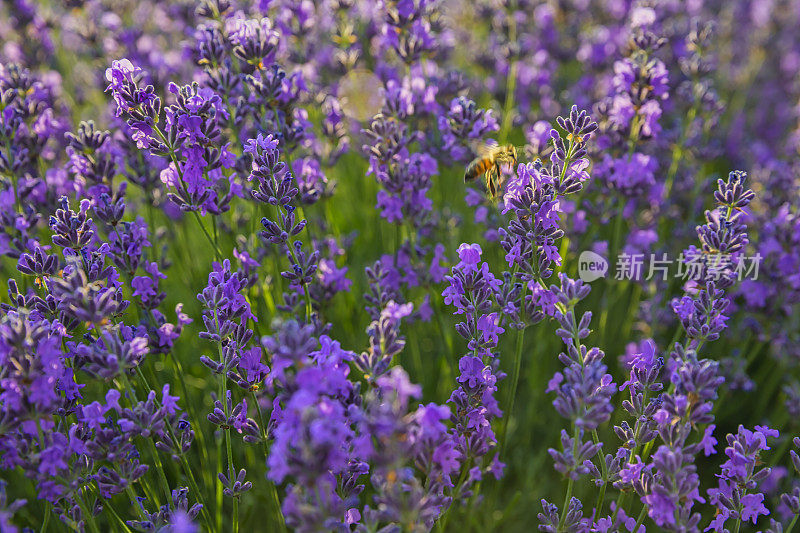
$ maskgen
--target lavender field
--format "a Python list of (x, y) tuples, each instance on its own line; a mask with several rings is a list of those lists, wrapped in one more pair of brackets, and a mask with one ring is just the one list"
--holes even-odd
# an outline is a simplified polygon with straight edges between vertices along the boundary
[(0, 16), (0, 532), (520, 532), (790, 532), (800, 510), (800, 0), (1, 0)]

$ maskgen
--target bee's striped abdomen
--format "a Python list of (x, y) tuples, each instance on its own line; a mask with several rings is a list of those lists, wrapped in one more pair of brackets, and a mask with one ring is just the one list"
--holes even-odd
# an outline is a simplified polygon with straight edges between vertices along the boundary
[(465, 182), (471, 181), (483, 174), (490, 168), (493, 163), (492, 157), (484, 157), (473, 160), (467, 168), (465, 172), (464, 179)]

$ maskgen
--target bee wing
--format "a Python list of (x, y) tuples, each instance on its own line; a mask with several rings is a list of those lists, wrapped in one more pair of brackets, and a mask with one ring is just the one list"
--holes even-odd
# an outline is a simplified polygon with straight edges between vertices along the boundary
[(486, 156), (499, 147), (499, 145), (496, 140), (490, 139), (485, 140), (474, 140), (469, 143), (472, 151), (475, 158), (481, 158)]

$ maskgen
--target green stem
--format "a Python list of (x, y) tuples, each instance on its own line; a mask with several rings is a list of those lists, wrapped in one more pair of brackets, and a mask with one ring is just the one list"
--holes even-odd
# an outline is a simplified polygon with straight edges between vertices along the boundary
[(268, 451), (266, 431), (266, 425), (262, 410), (255, 391), (251, 391), (251, 395), (257, 411), (259, 417), (258, 421), (260, 425), (260, 436), (262, 440), (262, 444), (264, 453), (264, 459), (266, 460), (268, 456)]
[[(595, 516), (599, 518), (602, 516), (602, 511), (608, 480), (608, 472), (604, 454), (601, 447), (599, 454), (600, 456), (599, 460), (604, 483), (601, 487), (596, 505), (596, 511)], [(599, 436), (597, 431), (595, 428), (592, 432), (593, 441), (597, 444), (600, 444)]]
[[(224, 429), (224, 434), (227, 458), (228, 476), (228, 481), (232, 484), (236, 476), (233, 461), (232, 446), (231, 441), (230, 428), (226, 425)], [(226, 419), (230, 416), (227, 399), (228, 392), (227, 385), (227, 378), (224, 373), (220, 375), (220, 399), (225, 413)], [(233, 509), (232, 524), (234, 533), (238, 533), (239, 527), (239, 515), (238, 511), (239, 497), (234, 495), (233, 500)], [(221, 344), (219, 344), (220, 356), (221, 354)]]
[(75, 491), (75, 498), (76, 502), (81, 510), (83, 517), (84, 521), (94, 533), (100, 533), (99, 529), (95, 521), (90, 508), (88, 508), (82, 497), (80, 493), (81, 489), (80, 488)]
[(627, 492), (621, 492), (619, 496), (617, 497), (616, 502), (616, 507), (613, 513), (612, 518), (612, 524), (616, 523), (616, 520), (619, 512), (622, 508), (627, 498), (628, 494)]
[(215, 256), (218, 262), (222, 260), (222, 254), (215, 240), (208, 232), (204, 225), (200, 216), (196, 211), (192, 211), (196, 219), (198, 224), (206, 238), (209, 243), (214, 248)]
[(46, 533), (47, 529), (48, 529), (51, 511), (49, 502), (46, 507), (43, 519), (43, 523), (41, 531), (41, 533)]
[(165, 496), (165, 501), (168, 505), (171, 502), (172, 498), (169, 484), (165, 474), (165, 470), (153, 441), (151, 438), (147, 438), (150, 450), (154, 460), (156, 470), (158, 471), (160, 482), (162, 485)]
[[(158, 126), (154, 126), (153, 130), (160, 138), (164, 144), (169, 150), (169, 155), (174, 165), (180, 180), (180, 185), (178, 188), (184, 195), (188, 197), (188, 194), (185, 190), (183, 172), (179, 162), (175, 153), (174, 147), (171, 146), (166, 136)], [(200, 216), (197, 211), (192, 211), (197, 220), (199, 225), (207, 240), (214, 248), (217, 260), (222, 261), (222, 255), (216, 243), (216, 240), (211, 237), (204, 225)]]
[[(512, 113), (514, 105), (517, 78), (518, 62), (512, 56), (506, 82), (506, 92), (503, 110), (503, 118), (500, 132), (498, 138), (501, 144), (505, 143), (512, 125)], [(509, 30), (508, 34), (509, 42), (516, 42), (516, 26), (515, 13), (516, 9), (513, 3), (509, 5), (510, 11), (508, 18)]]
[(787, 528), (784, 533), (791, 533), (798, 519), (798, 514), (794, 515), (794, 516), (792, 520), (787, 527)]
[(144, 476), (138, 481), (144, 492), (146, 501), (152, 502), (155, 506), (160, 507), (160, 503), (156, 493), (151, 486), (149, 480), (149, 476)]
[[(226, 448), (227, 452), (229, 476), (229, 481), (232, 483), (236, 476), (233, 464), (230, 430), (226, 428), (225, 432)], [(239, 529), (239, 513), (238, 509), (239, 505), (239, 498), (237, 494), (233, 498), (233, 532), (238, 533)]]
[(131, 485), (126, 486), (126, 491), (131, 501), (131, 505), (136, 509), (138, 515), (142, 520), (146, 520), (144, 512), (139, 502), (138, 496)]
[[(566, 518), (573, 491), (574, 481), (571, 476), (569, 477), (563, 506), (562, 508), (557, 531), (562, 531)], [(579, 430), (576, 424), (573, 423), (573, 457), (577, 456), (579, 437)]]
[(160, 480), (162, 484), (166, 499), (168, 505), (171, 501), (172, 496), (169, 484), (165, 474), (165, 469), (160, 459), (158, 452), (152, 439), (147, 439), (157, 469), (159, 474)]
[(625, 207), (621, 204), (618, 212), (615, 218), (614, 231), (610, 248), (609, 249), (609, 262), (616, 266), (616, 257), (618, 254), (621, 247), (622, 229), (624, 217), (623, 211)]
[[(194, 403), (189, 400), (189, 390), (185, 378), (185, 372), (181, 363), (174, 351), (170, 350), (169, 354), (169, 358), (173, 366), (173, 372), (177, 375), (181, 388), (181, 392), (186, 400), (187, 408), (187, 412), (191, 420), (200, 420), (196, 413)], [(199, 424), (194, 429), (198, 440), (198, 444), (204, 461), (208, 462), (208, 452), (206, 446), (205, 434)], [(210, 485), (210, 480), (205, 481)], [(210, 469), (204, 469), (205, 472)]]
[(286, 531), (285, 524), (285, 519), (283, 515), (282, 510), (280, 499), (278, 495), (277, 488), (273, 482), (269, 482), (269, 495), (273, 505), (275, 507), (278, 520), (278, 531), (282, 533)]
[[(236, 475), (234, 470), (232, 452), (230, 429), (226, 424), (224, 431), (228, 470), (228, 481), (232, 484)], [(226, 419), (229, 417), (227, 397), (228, 392), (227, 387), (227, 379), (224, 373), (220, 375), (220, 399), (225, 413)], [(239, 527), (238, 496), (233, 496), (233, 516), (232, 518), (233, 532), (238, 533)], [(221, 354), (221, 343), (218, 346)], [(221, 488), (221, 484), (218, 484), (218, 489)], [(219, 493), (218, 491), (218, 504), (219, 502)], [(218, 458), (218, 463), (221, 461)], [(223, 506), (219, 505), (220, 509)]]
[(465, 463), (462, 467), (461, 473), (458, 481), (453, 491), (451, 502), (447, 509), (444, 512), (437, 524), (437, 530), (442, 532), (446, 531), (446, 527), (449, 515), (453, 505), (456, 501), (465, 480), (469, 471), (469, 461), (465, 461)]
[(566, 519), (568, 507), (571, 500), (574, 482), (572, 478), (569, 478), (568, 481), (567, 488), (557, 529), (558, 533), (559, 532), (563, 531), (563, 527)]
[[(305, 303), (305, 309), (306, 323), (311, 323), (312, 308), (311, 297), (307, 286), (304, 282), (303, 288)], [(293, 263), (298, 265), (298, 262), (293, 245), (295, 241), (290, 237), (287, 239), (286, 246), (292, 258)], [(284, 154), (284, 158), (289, 171), (293, 176), (292, 164), (289, 151), (287, 150)], [(276, 222), (280, 220), (280, 209), (277, 205), (275, 208), (276, 214)], [(272, 178), (273, 182), (277, 185), (276, 179), (273, 175)], [(307, 224), (306, 228), (310, 234), (309, 226)], [(280, 277), (280, 271), (276, 274)]]
[(218, 222), (217, 217), (213, 216), (211, 217), (212, 223), (213, 235), (214, 243), (216, 250), (219, 250), (218, 241), (219, 243), (219, 237)]
[(600, 489), (596, 503), (595, 508), (595, 517), (599, 519), (602, 515), (602, 510), (604, 502), (606, 492), (607, 482), (604, 482)]
[(683, 126), (680, 138), (672, 153), (670, 165), (665, 182), (665, 188), (664, 197), (668, 198), (678, 170), (683, 157), (685, 144), (691, 127), (697, 114), (697, 101), (696, 101), (689, 111)]
[[(209, 531), (214, 531), (211, 525), (210, 515), (202, 493), (199, 488), (194, 477), (192, 470), (185, 455), (181, 451), (178, 455), (185, 474), (189, 482), (190, 488), (196, 499), (202, 506), (201, 510), (204, 520)], [(136, 369), (139, 377), (147, 390), (152, 390), (139, 366)], [(173, 442), (178, 442), (171, 425), (167, 422), (166, 426), (169, 434)], [(137, 501), (134, 494), (132, 494), (135, 503)], [(157, 405), (160, 407), (158, 400), (155, 400)]]
[(307, 323), (311, 323), (312, 309), (311, 299), (308, 287), (306, 284), (303, 284), (304, 297), (305, 301), (305, 315)]
[(632, 531), (632, 533), (637, 533), (638, 530), (643, 523), (644, 520), (647, 514), (648, 509), (648, 505), (645, 504), (642, 509), (637, 519), (636, 525), (634, 527)]
[[(216, 482), (216, 525), (218, 530), (222, 531), (223, 499), (223, 491), (221, 482)], [(216, 442), (217, 468), (218, 473), (222, 471), (223, 465), (222, 439), (218, 438)], [(226, 399), (223, 393), (225, 376), (221, 377), (219, 388), (219, 399), (225, 408)]]
[(632, 158), (640, 135), (641, 130), (642, 122), (639, 115), (637, 113), (632, 119), (630, 135), (628, 140), (629, 148), (627, 154), (627, 158), (629, 162)]
[(190, 466), (184, 454), (179, 455), (180, 460), (188, 479), (191, 491), (195, 494), (195, 497), (202, 506), (201, 512), (203, 515), (204, 520), (209, 531), (214, 531), (209, 513), (206, 505), (205, 505), (203, 496), (197, 484)]
[[(501, 438), (501, 445), (500, 456), (504, 457), (507, 441), (507, 434), (513, 412), (518, 385), (521, 365), (522, 352), (524, 343), (524, 335), (526, 327), (524, 326), (517, 331), (516, 347), (512, 369), (511, 386), (509, 392), (508, 408)], [(522, 299), (524, 300), (525, 296), (523, 291)]]
[[(152, 439), (150, 438), (145, 438), (148, 444), (161, 485), (166, 497), (165, 502), (168, 505), (171, 501), (171, 493), (168, 482), (166, 478), (165, 472), (156, 448)], [(121, 379), (127, 391), (131, 394), (131, 398), (135, 401), (136, 395), (135, 391), (126, 373), (124, 371), (120, 373)], [(141, 374), (141, 369), (137, 367), (137, 369)]]
[[(312, 309), (311, 296), (307, 284), (303, 283), (302, 285), (304, 294), (305, 304), (305, 310), (306, 324), (311, 322)], [(285, 244), (294, 264), (299, 264), (294, 247), (294, 241), (290, 236)], [(277, 205), (275, 208), (276, 218), (279, 221), (281, 216), (280, 209)], [(280, 268), (278, 268), (277, 276), (280, 277)]]
[[(122, 527), (124, 531), (130, 533), (131, 530), (128, 527), (125, 522), (121, 517), (111, 505), (109, 499), (104, 503), (104, 507), (108, 509)], [(44, 533), (44, 527), (43, 530)]]

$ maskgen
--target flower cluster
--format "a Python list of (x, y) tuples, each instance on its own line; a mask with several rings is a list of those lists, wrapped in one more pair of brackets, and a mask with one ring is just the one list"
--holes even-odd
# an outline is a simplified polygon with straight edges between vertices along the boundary
[[(390, 532), (431, 530), (587, 532), (793, 531), (800, 516), (800, 465), (797, 417), (800, 412), (800, 167), (799, 2), (789, 0), (708, 2), (474, 0), (259, 0), (39, 2), (13, 0), (0, 9), (0, 275), (5, 290), (0, 296), (0, 530), (177, 532), (261, 530)], [(650, 276), (612, 276), (633, 256), (649, 257)]]

